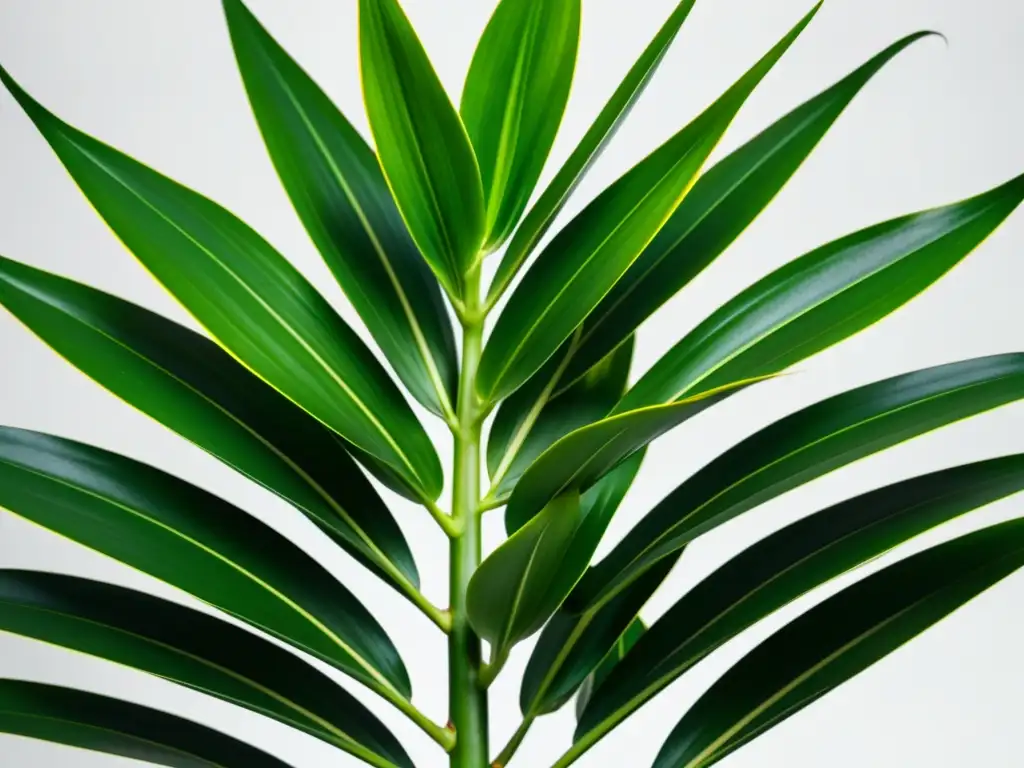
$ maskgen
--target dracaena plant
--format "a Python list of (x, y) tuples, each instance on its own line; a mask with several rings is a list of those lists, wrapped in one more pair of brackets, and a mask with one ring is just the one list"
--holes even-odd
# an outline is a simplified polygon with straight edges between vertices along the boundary
[[(724, 304), (639, 376), (629, 370), (635, 335), (648, 317), (716, 259), (769, 203), (857, 94), (899, 53), (929, 32), (898, 40), (711, 167), (705, 162), (752, 91), (813, 20), (815, 7), (714, 103), (560, 226), (557, 215), (643, 90), (689, 15), (693, 0), (681, 1), (547, 185), (537, 185), (567, 104), (579, 40), (581, 0), (501, 0), (479, 43), (456, 110), (397, 0), (359, 0), (360, 73), (375, 151), (239, 0), (223, 0), (230, 42), (268, 154), (303, 224), (378, 347), (376, 356), (299, 272), (250, 227), (220, 206), (62, 121), (1, 71), (3, 82), (115, 235), (208, 333), (203, 336), (134, 304), (7, 258), (0, 261), (0, 303), (68, 361), (125, 401), (284, 499), (448, 636), (449, 723), (435, 723), (417, 708), (404, 662), (371, 611), (309, 554), (248, 513), (182, 480), (120, 455), (39, 432), (0, 428), (0, 504), (11, 512), (179, 588), (237, 621), (110, 584), (37, 571), (0, 570), (0, 629), (91, 654), (180, 684), (286, 723), (378, 768), (413, 766), (401, 743), (347, 688), (362, 685), (417, 723), (456, 768), (506, 766), (534, 721), (574, 700), (578, 720), (571, 747), (551, 764), (564, 768), (718, 647), (787, 603), (928, 529), (1024, 487), (1024, 455), (1013, 455), (952, 468), (872, 491), (810, 516), (749, 547), (703, 580), (649, 627), (638, 614), (694, 539), (760, 504), (864, 456), (1024, 396), (1024, 354), (1005, 354), (943, 365), (872, 383), (813, 404), (751, 435), (685, 479), (596, 564), (594, 553), (653, 440), (682, 422), (876, 322), (930, 286), (991, 234), (1024, 198), (1024, 176), (950, 205), (884, 221), (798, 256)], [(952, 540), (878, 571), (806, 612), (738, 662), (683, 715), (655, 759), (654, 768), (696, 768), (712, 764), (861, 671), (1024, 563), (1024, 524), (1015, 520)], [(58, 686), (0, 681), (0, 730), (184, 768), (268, 768), (282, 761), (208, 727), (136, 705)], [(383, 498), (381, 485), (421, 505), (450, 538), (450, 601), (436, 606), (421, 593), (413, 553)], [(520, 686), (521, 725), (508, 744), (489, 744), (487, 693), (515, 645), (539, 633)], [(448, 474), (408, 398), (450, 427), (454, 450)], [(481, 516), (503, 508), (508, 540), (482, 553)]]

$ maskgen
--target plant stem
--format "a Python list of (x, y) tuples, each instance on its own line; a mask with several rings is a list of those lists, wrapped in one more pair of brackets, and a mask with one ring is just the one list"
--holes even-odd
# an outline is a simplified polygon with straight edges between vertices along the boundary
[(527, 716), (523, 720), (518, 728), (494, 762), (494, 768), (504, 768), (508, 764), (523, 741), (534, 721), (534, 716)]
[(451, 543), (450, 608), (452, 623), (449, 639), (449, 697), (450, 721), (456, 732), (456, 744), (450, 755), (450, 768), (485, 768), (488, 764), (488, 719), (486, 691), (480, 686), (481, 642), (469, 625), (466, 610), (466, 594), (469, 581), (481, 559), (480, 520), (477, 510), (480, 497), (480, 469), (481, 405), (475, 392), (474, 383), (482, 345), (483, 319), (478, 317), (480, 282), (479, 267), (467, 276), (466, 310), (468, 319), (463, 322), (463, 345), (457, 407), (458, 428), (454, 434), (454, 461), (453, 520), (461, 532)]

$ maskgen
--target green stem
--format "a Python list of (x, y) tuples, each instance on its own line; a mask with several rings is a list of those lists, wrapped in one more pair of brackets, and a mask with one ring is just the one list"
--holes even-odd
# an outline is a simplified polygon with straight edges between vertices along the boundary
[(482, 405), (475, 392), (474, 383), (482, 345), (483, 321), (477, 317), (479, 306), (480, 276), (478, 267), (467, 276), (466, 309), (468, 318), (463, 325), (463, 345), (457, 408), (458, 427), (454, 434), (454, 462), (453, 519), (460, 533), (451, 543), (450, 608), (452, 623), (449, 639), (449, 693), (450, 721), (456, 732), (456, 744), (450, 755), (450, 768), (485, 768), (488, 764), (488, 725), (487, 694), (480, 684), (481, 642), (469, 626), (466, 609), (466, 594), (469, 580), (481, 561), (480, 519), (477, 509), (480, 498), (480, 454)]
[(525, 717), (516, 731), (510, 739), (493, 764), (494, 768), (505, 768), (508, 764), (523, 741), (534, 721), (535, 717), (531, 715)]

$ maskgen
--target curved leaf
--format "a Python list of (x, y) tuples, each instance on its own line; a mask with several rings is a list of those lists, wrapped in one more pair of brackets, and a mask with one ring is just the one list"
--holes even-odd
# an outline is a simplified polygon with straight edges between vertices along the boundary
[(243, 742), (198, 724), (161, 711), (87, 692), (38, 683), (9, 679), (0, 681), (0, 732), (41, 740), (175, 768), (289, 768), (288, 764)]
[(509, 236), (526, 207), (543, 168), (564, 113), (575, 68), (581, 16), (580, 0), (502, 0), (495, 10), (476, 49), (462, 95), (461, 114), (480, 166), (486, 207), (485, 250), (493, 250)]
[(940, 278), (985, 239), (1024, 200), (1024, 175), (965, 201), (892, 220), (852, 234), (810, 252), (765, 277), (724, 305), (665, 354), (627, 393), (615, 410), (621, 413), (657, 403), (671, 402), (682, 396), (741, 379), (775, 373), (858, 332), (897, 309)]
[(347, 439), (391, 467), (425, 495), (436, 500), (443, 484), (440, 462), (428, 438), (406, 401), (372, 353), (307, 281), (261, 237), (225, 209), (59, 120), (35, 101), (0, 68), (0, 76), (97, 211), (126, 246), (217, 340), (262, 378)]
[(530, 210), (515, 233), (500, 263), (488, 293), (488, 306), (496, 302), (544, 236), (578, 184), (626, 118), (668, 50), (693, 6), (695, 0), (682, 0), (632, 67), (571, 154)]
[(462, 298), (465, 274), (477, 260), (485, 233), (484, 201), (479, 169), (466, 130), (436, 75), (423, 48), (397, 0), (359, 0), (359, 11), (361, 68), (364, 99), (381, 166), (398, 207), (419, 249), (445, 289), (456, 299)]
[(441, 417), (453, 413), (457, 368), (453, 331), (436, 282), (409, 235), (372, 150), (320, 88), (275, 41), (240, 0), (222, 0), (239, 69), (270, 156), (300, 218), (326, 262), (402, 382), (418, 401)]
[(578, 346), (559, 386), (568, 386), (638, 327), (723, 252), (767, 206), (788, 181), (857, 94), (885, 64), (912, 43), (933, 33), (920, 32), (901, 39), (823, 92), (801, 105), (711, 168), (697, 182), (664, 227), (584, 322)]
[(412, 762), (396, 739), (368, 709), (328, 677), (284, 649), (238, 627), (195, 610), (130, 589), (66, 575), (0, 569), (0, 630), (36, 639), (138, 669), (260, 713), (307, 732), (376, 766), (412, 768)]
[(576, 610), (603, 602), (662, 557), (673, 552), (714, 527), (777, 496), (847, 464), (937, 428), (1024, 397), (1024, 354), (1010, 354), (980, 358), (926, 369), (876, 382), (823, 400), (770, 425), (731, 448), (680, 485), (659, 504), (608, 555), (583, 578), (568, 602)]
[(1024, 526), (1019, 519), (982, 530), (925, 551), (877, 573), (834, 596), (791, 623), (747, 655), (703, 695), (672, 731), (655, 761), (654, 768), (700, 768), (711, 765), (875, 663), (999, 581), (1024, 565)]
[(602, 685), (621, 662), (626, 655), (638, 642), (647, 630), (646, 624), (639, 618), (635, 618), (595, 670), (589, 675), (581, 686), (576, 696), (576, 717), (579, 721), (597, 689)]
[[(573, 386), (549, 401), (529, 386), (522, 387), (500, 406), (491, 427), (487, 445), (487, 465), (493, 487), (488, 495), (500, 500), (508, 494), (534, 460), (555, 442), (571, 432), (594, 422), (607, 415), (621, 397), (626, 388), (634, 347), (634, 337), (630, 338), (595, 366)], [(532, 412), (538, 402), (545, 403), (537, 415)]]
[(247, 513), (200, 489), (152, 467), (103, 450), (48, 435), (6, 427), (0, 429), (0, 505), (23, 518), (153, 576), (329, 662), (384, 695), (411, 695), (408, 676), (398, 653), (383, 629), (351, 593), (298, 547)]
[(767, 537), (726, 563), (698, 584), (655, 623), (647, 634), (610, 674), (580, 718), (575, 739), (582, 747), (596, 742), (647, 701), (725, 642), (805, 593), (936, 526), (993, 501), (1024, 490), (1024, 455), (1014, 455), (939, 471), (882, 488), (818, 512)]
[(721, 390), (705, 392), (677, 402), (614, 415), (570, 433), (553, 444), (529, 467), (515, 487), (507, 506), (505, 518), (506, 529), (510, 535), (526, 524), (552, 499), (571, 488), (586, 490), (622, 461), (660, 436), (752, 382), (739, 382)]
[(256, 377), (208, 339), (137, 305), (63, 278), (0, 257), (0, 303), (58, 353), (111, 392), (296, 506), (330, 537), (365, 564), (407, 592), (418, 584), (418, 574), (411, 552), (395, 520), (375, 490), (332, 432)]
[(530, 378), (560, 347), (638, 257), (686, 195), (700, 169), (747, 98), (818, 11), (816, 6), (768, 53), (707, 110), (609, 187), (583, 210), (555, 238), (533, 264), (499, 316), (482, 355), (476, 381), (477, 391), (487, 402), (506, 397)]

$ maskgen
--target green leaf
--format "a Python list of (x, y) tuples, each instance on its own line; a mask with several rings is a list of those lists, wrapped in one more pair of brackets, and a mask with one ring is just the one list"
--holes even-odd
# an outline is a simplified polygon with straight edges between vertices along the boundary
[(64, 123), (32, 99), (1, 69), (0, 78), (25, 110), (91, 203), (133, 254), (223, 346), (259, 376), (364, 451), (387, 464), (424, 495), (436, 500), (443, 485), (441, 465), (428, 437), (394, 383), (371, 352), (304, 277), (253, 230), (218, 205)]
[(643, 636), (647, 629), (643, 621), (639, 618), (635, 618), (624, 633), (619, 637), (615, 644), (595, 670), (586, 679), (576, 695), (576, 716), (579, 721), (597, 689), (603, 684), (627, 654)]
[(509, 236), (526, 207), (550, 151), (564, 113), (574, 73), (580, 32), (581, 0), (502, 0), (495, 10), (476, 49), (465, 84), (460, 111), (480, 166), (486, 207), (485, 250), (493, 250)]
[(504, 291), (547, 232), (577, 186), (630, 112), (671, 45), (694, 4), (694, 0), (682, 0), (632, 67), (564, 164), (529, 211), (513, 237), (500, 263), (488, 293), (488, 305), (493, 305)]
[[(500, 500), (508, 495), (533, 461), (555, 442), (571, 432), (594, 422), (607, 415), (621, 397), (626, 388), (634, 347), (634, 338), (630, 337), (596, 365), (574, 385), (550, 401), (531, 386), (523, 386), (501, 405), (492, 424), (487, 445), (487, 466), (492, 482), (490, 495)], [(543, 403), (543, 408), (535, 414), (538, 403)]]
[(361, 562), (406, 591), (418, 585), (418, 574), (410, 549), (388, 508), (344, 448), (336, 435), (248, 371), (210, 340), (143, 308), (97, 290), (0, 257), (0, 303), (58, 353), (111, 392), (288, 501)]
[(164, 712), (87, 692), (21, 680), (0, 680), (0, 732), (41, 740), (174, 768), (290, 768), (286, 763), (245, 743), (206, 727)]
[(1013, 455), (939, 471), (885, 487), (818, 512), (767, 537), (726, 563), (697, 585), (656, 622), (635, 649), (613, 671), (580, 718), (575, 741), (595, 743), (647, 701), (725, 642), (805, 593), (873, 559), (913, 537), (976, 508), (1024, 489), (1024, 455)]
[(468, 135), (412, 27), (396, 0), (359, 0), (361, 70), (364, 99), (380, 163), (398, 207), (421, 253), (445, 289), (457, 300), (463, 298), (465, 273), (477, 262), (485, 234), (485, 210), (480, 173)]
[(627, 393), (615, 410), (623, 412), (658, 403), (671, 402), (682, 396), (737, 380), (776, 373), (858, 332), (891, 313), (935, 282), (991, 234), (1024, 198), (1024, 176), (1020, 176), (992, 190), (959, 203), (906, 216), (864, 229), (821, 247), (789, 263), (752, 285), (710, 316), (669, 351)]
[(17, 515), (174, 586), (328, 662), (382, 694), (410, 695), (409, 679), (399, 654), (381, 627), (356, 598), (305, 552), (264, 524), (218, 497), (154, 468), (112, 453), (49, 435), (6, 427), (0, 429), (0, 505)]
[(621, 636), (636, 619), (639, 612), (666, 578), (682, 554), (678, 552), (658, 562), (607, 604), (597, 610), (574, 613), (563, 606), (546, 625), (535, 646), (525, 671), (520, 692), (520, 708), (525, 718), (533, 718), (556, 711), (566, 703), (607, 656)]
[(707, 392), (671, 404), (646, 408), (615, 415), (574, 431), (554, 443), (529, 467), (515, 487), (509, 500), (505, 516), (506, 530), (511, 535), (525, 525), (552, 499), (570, 489), (586, 490), (625, 459), (660, 436), (752, 382), (740, 382), (720, 390)]
[(558, 607), (557, 603), (552, 605), (547, 587), (560, 568), (582, 519), (580, 495), (574, 491), (555, 498), (528, 524), (502, 544), (483, 561), (474, 573), (468, 585), (466, 599), (468, 619), (475, 632), (491, 645), (493, 656), (500, 657), (515, 644), (539, 630), (547, 619)]
[(1018, 519), (973, 533), (923, 552), (875, 574), (822, 603), (768, 639), (734, 666), (700, 698), (670, 734), (654, 763), (654, 768), (703, 768), (714, 763), (867, 668), (1024, 565), (1024, 524)]
[(271, 158), (295, 208), (317, 248), (402, 382), (420, 403), (442, 417), (452, 414), (457, 376), (454, 336), (438, 285), (408, 233), (372, 150), (326, 95), (260, 24), (240, 0), (223, 0), (224, 7), (238, 65), (258, 123)]
[(851, 101), (883, 66), (908, 46), (931, 33), (921, 32), (902, 38), (825, 91), (798, 107), (721, 161), (701, 177), (660, 232), (585, 321), (573, 359), (558, 386), (568, 386), (645, 321), (715, 259), (754, 221), (802, 164)]
[(575, 611), (604, 602), (659, 559), (674, 552), (707, 531), (767, 501), (838, 468), (932, 430), (1024, 397), (1024, 355), (1018, 353), (980, 358), (921, 370), (863, 386), (813, 404), (757, 432), (712, 461), (669, 494), (599, 563), (581, 581), (568, 602)]
[(412, 762), (397, 740), (368, 709), (322, 672), (275, 644), (207, 614), (133, 590), (71, 576), (28, 571), (0, 570), (0, 629), (138, 669), (260, 713), (307, 732), (375, 765), (412, 768)]
[(532, 376), (562, 345), (642, 252), (683, 199), (706, 160), (749, 95), (814, 16), (817, 6), (779, 43), (701, 115), (603, 192), (561, 231), (530, 268), (498, 318), (482, 355), (476, 381), (477, 391), (488, 402), (507, 397)]

